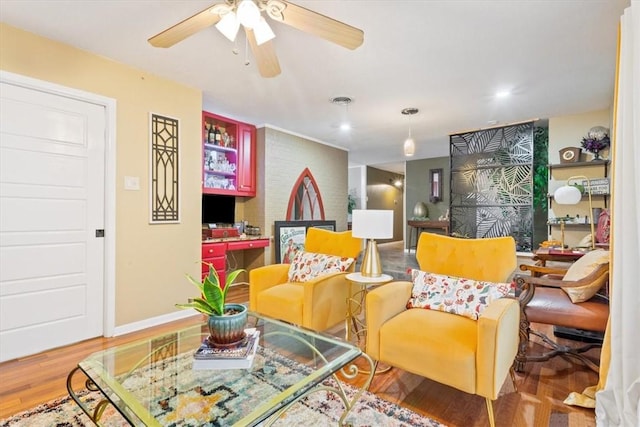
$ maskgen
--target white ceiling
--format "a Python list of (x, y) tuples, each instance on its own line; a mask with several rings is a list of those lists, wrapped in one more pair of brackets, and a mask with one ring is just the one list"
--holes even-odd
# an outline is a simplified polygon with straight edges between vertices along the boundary
[[(354, 0), (292, 1), (297, 4), (364, 30), (364, 45), (352, 51), (270, 20), (282, 73), (273, 79), (261, 78), (253, 63), (246, 67), (244, 35), (238, 37), (239, 56), (232, 53), (234, 45), (213, 28), (202, 31), (168, 49), (153, 48), (146, 39), (219, 1), (211, 0), (178, 1), (174, 0), (1, 0), (0, 21), (203, 90), (204, 109), (261, 126), (266, 124), (349, 150), (350, 165), (366, 164), (403, 174), (404, 168), (403, 142), (410, 128), (417, 144), (415, 159), (448, 155), (449, 133), (488, 127), (491, 120), (504, 124), (536, 118), (545, 118), (610, 108), (613, 94), (618, 20), (630, 0), (416, 0), (408, 1)], [(330, 104), (330, 97), (349, 96), (355, 100), (349, 107)], [(410, 119), (400, 113), (404, 107), (419, 107), (420, 113)], [(349, 132), (340, 131), (339, 123), (347, 118), (354, 128)], [(493, 95), (501, 90), (510, 90), (513, 95), (499, 100)]]

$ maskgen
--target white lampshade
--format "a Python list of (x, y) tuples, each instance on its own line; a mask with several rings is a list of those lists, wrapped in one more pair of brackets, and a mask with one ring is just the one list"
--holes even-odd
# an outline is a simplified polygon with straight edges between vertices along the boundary
[(366, 248), (362, 258), (361, 269), (362, 276), (367, 277), (380, 277), (382, 274), (382, 267), (379, 254), (376, 243), (374, 239), (385, 239), (393, 237), (393, 210), (353, 210), (352, 215), (352, 235), (355, 237), (368, 239)]
[(405, 140), (404, 145), (404, 155), (409, 157), (414, 155), (415, 151), (415, 143), (414, 138), (410, 137)]
[(393, 210), (353, 210), (352, 215), (352, 235), (355, 237), (369, 239), (387, 239), (393, 237)]
[(239, 22), (245, 27), (252, 29), (257, 25), (259, 21), (261, 16), (260, 11), (255, 3), (251, 0), (242, 0), (237, 8), (237, 14)]
[(256, 40), (257, 45), (260, 45), (276, 37), (275, 35), (270, 27), (264, 18), (261, 16), (258, 22), (253, 29)]
[(232, 12), (225, 13), (220, 20), (215, 26), (223, 35), (231, 41), (235, 40), (240, 24), (235, 13), (231, 11)]
[(559, 204), (570, 205), (574, 205), (579, 203), (582, 199), (582, 194), (580, 190), (575, 186), (570, 185), (566, 185), (559, 188), (555, 191), (553, 196), (555, 201)]

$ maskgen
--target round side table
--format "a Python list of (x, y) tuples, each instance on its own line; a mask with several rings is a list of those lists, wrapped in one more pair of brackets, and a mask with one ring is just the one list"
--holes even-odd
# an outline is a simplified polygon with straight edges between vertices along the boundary
[[(392, 276), (385, 274), (375, 277), (364, 276), (359, 272), (346, 275), (346, 279), (356, 286), (351, 295), (347, 300), (347, 310), (345, 322), (345, 339), (351, 342), (352, 332), (355, 337), (357, 344), (366, 343), (366, 317), (365, 302), (369, 287), (383, 285), (394, 280)], [(388, 366), (374, 372), (379, 373), (387, 371), (392, 367)], [(368, 374), (371, 372), (365, 369), (359, 369), (362, 374)], [(364, 316), (360, 317), (361, 313)]]
[(345, 330), (345, 340), (350, 341), (353, 333), (359, 342), (361, 338), (366, 340), (366, 328), (365, 319), (358, 316), (364, 312), (365, 302), (369, 287), (373, 285), (382, 285), (392, 281), (393, 277), (386, 274), (376, 277), (363, 276), (360, 272), (347, 274), (345, 278), (357, 287), (347, 301), (347, 308)]

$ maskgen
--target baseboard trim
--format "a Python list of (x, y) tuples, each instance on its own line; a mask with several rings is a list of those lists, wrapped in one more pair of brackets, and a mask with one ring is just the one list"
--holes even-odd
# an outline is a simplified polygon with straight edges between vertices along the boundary
[(187, 318), (198, 314), (198, 312), (192, 309), (188, 309), (186, 310), (181, 310), (163, 315), (150, 318), (144, 320), (123, 325), (115, 327), (113, 336), (117, 336), (139, 331), (144, 329)]

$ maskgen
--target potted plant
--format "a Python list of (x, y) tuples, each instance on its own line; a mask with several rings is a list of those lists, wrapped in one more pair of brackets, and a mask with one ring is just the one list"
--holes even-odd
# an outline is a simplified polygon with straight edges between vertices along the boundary
[(245, 337), (245, 328), (248, 316), (247, 307), (241, 304), (226, 303), (226, 296), (230, 286), (239, 274), (246, 270), (240, 269), (230, 272), (227, 276), (225, 286), (222, 287), (217, 272), (211, 263), (205, 263), (209, 268), (209, 274), (200, 282), (188, 274), (186, 278), (200, 290), (201, 296), (186, 303), (176, 304), (176, 307), (185, 309), (192, 308), (208, 316), (208, 325), (210, 334), (208, 340), (210, 345), (220, 347), (232, 346), (241, 342)]
[(347, 205), (348, 210), (348, 214), (352, 214), (354, 208), (355, 209), (356, 207), (356, 200), (354, 196), (350, 194), (348, 194), (348, 207)]
[(597, 126), (590, 129), (587, 136), (582, 139), (581, 145), (586, 151), (591, 152), (594, 156), (593, 161), (601, 160), (600, 151), (610, 146), (610, 139), (608, 133), (608, 129), (601, 126)]

